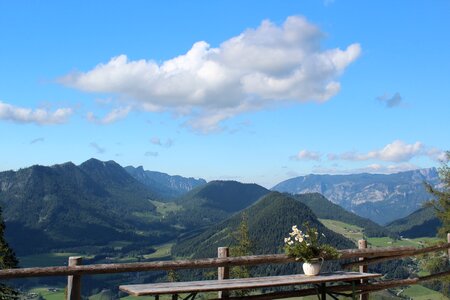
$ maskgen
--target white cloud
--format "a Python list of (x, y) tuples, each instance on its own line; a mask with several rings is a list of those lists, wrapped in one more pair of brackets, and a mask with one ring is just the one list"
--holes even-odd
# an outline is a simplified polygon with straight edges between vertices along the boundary
[(15, 122), (20, 123), (33, 123), (41, 125), (59, 124), (67, 122), (68, 118), (73, 114), (73, 108), (59, 108), (52, 112), (46, 109), (41, 108), (33, 109), (15, 106), (4, 102), (0, 101), (0, 120), (6, 120)]
[(122, 107), (116, 108), (112, 110), (106, 115), (102, 118), (97, 117), (93, 112), (88, 112), (86, 118), (90, 121), (99, 124), (108, 124), (113, 123), (124, 118), (128, 115), (132, 108), (129, 106), (125, 107)]
[(321, 153), (313, 151), (304, 150), (300, 150), (296, 155), (292, 156), (291, 157), (292, 160), (311, 160), (320, 161), (322, 156)]
[(446, 152), (441, 150), (437, 148), (428, 148), (426, 151), (426, 155), (430, 157), (432, 159), (436, 161), (444, 161), (446, 158)]
[(427, 156), (432, 159), (437, 160), (443, 156), (443, 151), (425, 146), (422, 142), (417, 142), (413, 144), (408, 144), (400, 140), (396, 140), (380, 149), (371, 151), (366, 153), (348, 152), (340, 154), (328, 154), (327, 156), (329, 160), (338, 160), (357, 161), (376, 160), (390, 162), (406, 162), (417, 156)]
[(345, 50), (337, 49), (321, 50), (321, 40), (324, 35), (319, 29), (304, 18), (289, 16), (280, 27), (266, 19), (257, 29), (248, 29), (239, 35), (223, 42), (219, 47), (215, 48), (203, 41), (196, 42), (188, 52), (159, 64), (152, 60), (129, 60), (126, 55), (120, 55), (86, 72), (72, 73), (60, 79), (61, 83), (86, 92), (111, 93), (137, 108), (149, 111), (169, 111), (180, 114), (189, 115), (190, 119), (187, 123), (195, 129), (202, 131), (218, 130), (220, 122), (243, 112), (260, 109), (283, 101), (298, 102), (314, 101), (325, 102), (340, 91), (340, 85), (337, 79), (346, 68), (360, 55), (361, 49), (359, 44), (351, 44)]

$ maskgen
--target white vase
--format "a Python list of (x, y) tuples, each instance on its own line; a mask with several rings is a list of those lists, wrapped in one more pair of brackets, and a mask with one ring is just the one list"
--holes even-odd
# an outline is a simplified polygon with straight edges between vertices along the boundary
[(304, 274), (308, 276), (314, 276), (319, 274), (323, 263), (323, 259), (320, 260), (322, 261), (316, 260), (308, 262), (304, 262), (302, 267), (303, 267)]

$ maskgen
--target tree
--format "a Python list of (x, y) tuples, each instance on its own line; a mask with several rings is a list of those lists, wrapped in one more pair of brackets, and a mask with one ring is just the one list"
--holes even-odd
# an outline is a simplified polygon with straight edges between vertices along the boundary
[[(0, 269), (6, 269), (13, 268), (17, 267), (18, 263), (14, 253), (6, 241), (4, 237), (5, 225), (2, 216), (2, 212), (0, 207)], [(0, 284), (0, 299), (16, 299), (18, 294), (15, 290), (1, 283)]]
[(439, 169), (439, 174), (442, 183), (442, 187), (436, 188), (432, 186), (428, 183), (425, 183), (428, 190), (435, 198), (427, 203), (432, 206), (436, 209), (436, 215), (440, 220), (442, 224), (437, 234), (441, 237), (445, 237), (450, 231), (450, 168), (449, 164), (450, 160), (450, 151), (447, 151), (445, 157), (444, 161)]
[[(446, 237), (450, 230), (450, 168), (449, 164), (450, 160), (450, 151), (446, 151), (445, 157), (439, 170), (439, 174), (442, 184), (442, 185), (437, 188), (433, 187), (429, 183), (425, 183), (427, 189), (435, 198), (426, 204), (434, 207), (436, 211), (436, 216), (438, 217), (442, 224), (438, 231), (438, 236), (447, 238)], [(450, 266), (449, 264), (447, 255), (440, 253), (425, 254), (421, 261), (422, 266), (427, 272), (434, 273), (448, 270)], [(439, 281), (439, 284), (436, 280), (433, 285), (444, 294), (448, 296), (450, 284), (450, 279), (447, 277)]]
[[(234, 235), (234, 239), (236, 240), (236, 245), (230, 248), (230, 252), (231, 256), (246, 256), (251, 254), (252, 243), (249, 234), (248, 221), (246, 213), (243, 212), (241, 222), (237, 231)], [(230, 272), (232, 278), (250, 278), (250, 273), (248, 266), (236, 266), (231, 268)], [(252, 290), (239, 290), (234, 292), (234, 295), (240, 297), (247, 296)]]

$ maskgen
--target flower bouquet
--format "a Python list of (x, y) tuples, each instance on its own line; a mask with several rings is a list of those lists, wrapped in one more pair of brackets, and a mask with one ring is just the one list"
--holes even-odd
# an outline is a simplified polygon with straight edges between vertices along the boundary
[[(318, 275), (324, 259), (334, 259), (339, 257), (339, 254), (336, 248), (326, 244), (321, 244), (319, 240), (319, 231), (315, 228), (311, 228), (308, 223), (304, 223), (305, 232), (298, 229), (297, 225), (292, 226), (292, 232), (289, 233), (289, 236), (284, 239), (285, 244), (284, 248), (287, 255), (294, 258), (299, 261), (304, 261), (303, 268), (305, 275)], [(321, 236), (325, 239), (325, 235), (322, 232)]]

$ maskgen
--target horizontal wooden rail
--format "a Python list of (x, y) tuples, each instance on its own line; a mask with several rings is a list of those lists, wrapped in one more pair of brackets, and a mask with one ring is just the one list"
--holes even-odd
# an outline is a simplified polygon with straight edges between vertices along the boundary
[[(0, 279), (22, 278), (27, 277), (60, 276), (100, 274), (151, 271), (204, 268), (210, 268), (249, 265), (272, 264), (294, 262), (295, 260), (283, 254), (272, 254), (268, 255), (261, 255), (221, 258), (213, 258), (186, 260), (161, 261), (138, 263), (110, 264), (100, 264), (73, 266), (58, 266), (52, 267), (30, 268), (8, 269), (0, 270)], [(420, 251), (423, 253), (435, 251), (436, 247), (431, 247), (420, 249), (413, 247), (387, 247), (383, 248), (353, 249), (339, 250), (341, 255), (340, 259), (362, 258), (369, 258), (385, 256), (390, 256), (409, 255), (415, 251)], [(450, 248), (450, 243), (439, 246), (439, 249), (445, 249)]]
[(368, 258), (360, 261), (353, 262), (342, 264), (342, 268), (350, 268), (354, 266), (374, 264), (386, 261), (391, 260), (399, 259), (407, 257), (414, 256), (426, 253), (450, 249), (450, 243), (445, 244), (433, 246), (418, 249), (413, 247), (413, 250), (405, 250), (401, 253), (387, 256), (383, 255), (379, 255), (379, 257)]

